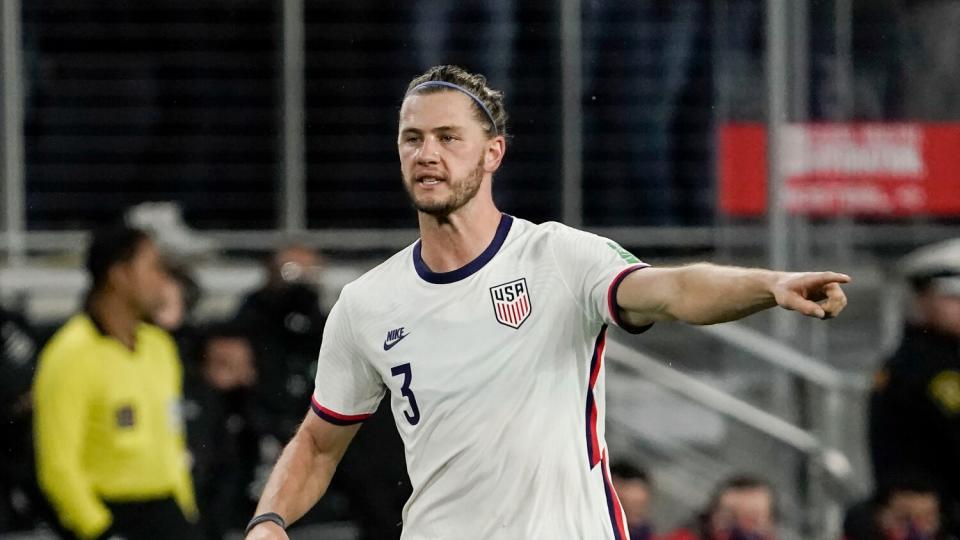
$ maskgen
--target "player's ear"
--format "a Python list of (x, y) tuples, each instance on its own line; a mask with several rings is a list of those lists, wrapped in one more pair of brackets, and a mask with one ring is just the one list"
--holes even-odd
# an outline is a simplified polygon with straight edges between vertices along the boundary
[(487, 147), (484, 159), (484, 172), (494, 173), (499, 167), (505, 154), (506, 148), (506, 140), (501, 134), (487, 141)]

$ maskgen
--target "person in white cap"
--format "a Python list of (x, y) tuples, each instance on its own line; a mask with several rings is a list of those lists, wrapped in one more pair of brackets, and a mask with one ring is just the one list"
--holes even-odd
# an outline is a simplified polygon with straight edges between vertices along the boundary
[(956, 535), (960, 529), (960, 238), (922, 248), (904, 258), (901, 272), (908, 282), (912, 292), (910, 309), (900, 344), (876, 375), (871, 400), (869, 431), (875, 481), (878, 486), (902, 474), (920, 475), (934, 480), (939, 490), (948, 527)]

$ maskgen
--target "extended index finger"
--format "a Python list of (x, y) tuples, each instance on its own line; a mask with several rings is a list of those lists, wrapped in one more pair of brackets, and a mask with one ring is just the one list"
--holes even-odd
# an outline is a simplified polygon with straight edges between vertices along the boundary
[(819, 285), (824, 285), (830, 283), (847, 283), (851, 282), (851, 276), (841, 273), (826, 271), (828, 272), (819, 272), (813, 273), (807, 276), (807, 280)]

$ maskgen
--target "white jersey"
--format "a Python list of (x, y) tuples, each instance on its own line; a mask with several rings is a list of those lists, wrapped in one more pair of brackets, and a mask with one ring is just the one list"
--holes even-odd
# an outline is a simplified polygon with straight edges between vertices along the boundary
[(646, 266), (610, 240), (556, 223), (537, 225), (504, 214), (492, 244), (466, 267), (447, 273), (432, 273), (420, 257), (420, 243), (416, 242), (344, 288), (326, 324), (317, 370), (313, 409), (323, 419), (342, 426), (369, 418), (388, 389), (394, 418), (405, 445), (406, 460), (413, 490), (403, 512), (402, 540), (451, 539), (604, 539), (627, 540), (625, 518), (610, 480), (604, 433), (604, 347), (607, 325), (617, 324), (616, 289), (624, 276)]

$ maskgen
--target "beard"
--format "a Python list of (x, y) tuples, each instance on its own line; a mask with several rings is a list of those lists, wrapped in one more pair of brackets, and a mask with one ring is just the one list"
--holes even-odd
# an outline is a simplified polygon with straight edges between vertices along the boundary
[(451, 179), (446, 182), (452, 191), (448, 198), (440, 200), (418, 200), (415, 195), (414, 190), (416, 178), (403, 182), (413, 205), (418, 211), (437, 218), (445, 218), (468, 203), (478, 192), (482, 183), (483, 175), (483, 157), (482, 155), (475, 168), (460, 179)]

